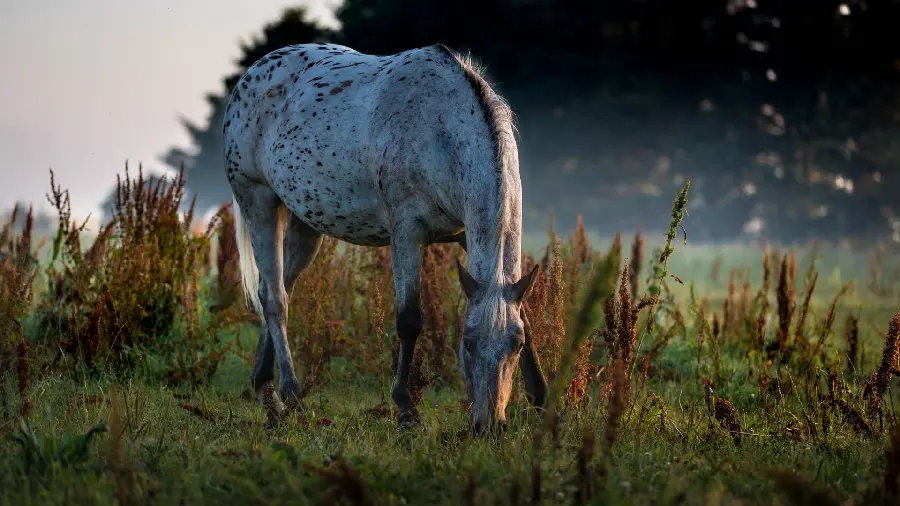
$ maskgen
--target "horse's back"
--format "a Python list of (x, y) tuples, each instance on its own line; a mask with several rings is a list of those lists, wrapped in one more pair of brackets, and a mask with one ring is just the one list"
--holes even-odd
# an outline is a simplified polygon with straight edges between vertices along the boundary
[(435, 147), (428, 135), (436, 130), (433, 123), (441, 114), (433, 109), (446, 101), (446, 81), (454, 71), (451, 61), (431, 48), (420, 48), (389, 56), (366, 55), (343, 46), (331, 44), (302, 44), (284, 48), (265, 55), (246, 72), (234, 89), (225, 118), (226, 171), (234, 189), (236, 175), (268, 183), (289, 209), (318, 231), (357, 244), (380, 245), (389, 243), (390, 205), (401, 205), (406, 197), (422, 191), (420, 187), (442, 185), (421, 168), (423, 158), (433, 159)]
[[(311, 129), (315, 128), (315, 120), (321, 121), (326, 118), (319, 109), (340, 103), (339, 114), (357, 112), (350, 110), (361, 105), (350, 97), (358, 94), (357, 90), (364, 89), (365, 74), (359, 70), (349, 70), (352, 66), (369, 68), (377, 64), (379, 57), (361, 54), (349, 48), (331, 44), (300, 44), (285, 47), (267, 54), (254, 63), (244, 74), (233, 89), (224, 119), (224, 135), (226, 139), (226, 150), (230, 148), (227, 144), (230, 140), (235, 144), (246, 142), (247, 146), (233, 146), (264, 153), (273, 146), (262, 143), (264, 137), (273, 135), (278, 127), (287, 120), (300, 120)], [(327, 75), (341, 80), (333, 85), (326, 79), (322, 78)], [(294, 105), (303, 105), (295, 111), (288, 110)], [(341, 93), (340, 101), (331, 99)], [(298, 117), (289, 117), (291, 111)], [(349, 90), (355, 83), (357, 89)]]

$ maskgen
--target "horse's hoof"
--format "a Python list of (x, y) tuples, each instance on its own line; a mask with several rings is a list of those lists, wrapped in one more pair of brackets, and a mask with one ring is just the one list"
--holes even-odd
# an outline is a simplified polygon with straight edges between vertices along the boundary
[(412, 422), (410, 423), (403, 423), (399, 424), (399, 430), (401, 434), (411, 434), (419, 432), (425, 432), (425, 427), (423, 423), (419, 422)]
[(302, 402), (283, 404), (281, 410), (266, 409), (266, 421), (263, 428), (269, 429), (273, 428), (294, 416), (299, 421), (304, 424), (307, 424), (306, 420), (305, 409)]
[(266, 420), (263, 426), (264, 430), (270, 430), (276, 427), (280, 423), (281, 418), (278, 414), (267, 412)]
[(279, 398), (272, 383), (267, 383), (257, 392), (259, 404), (268, 412), (279, 413), (285, 409), (284, 403)]
[(279, 393), (282, 401), (288, 409), (298, 409), (301, 404), (301, 388), (299, 383), (296, 378), (285, 382), (280, 385)]
[(417, 410), (413, 409), (410, 413), (410, 411), (403, 412), (399, 415), (398, 420), (399, 427), (401, 432), (407, 432), (411, 429), (418, 427), (423, 429), (423, 425), (421, 419)]

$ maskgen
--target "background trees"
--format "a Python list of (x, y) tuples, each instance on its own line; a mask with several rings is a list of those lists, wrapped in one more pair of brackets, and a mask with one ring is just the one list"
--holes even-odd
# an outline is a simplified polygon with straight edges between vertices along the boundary
[(197, 193), (197, 207), (201, 210), (207, 210), (231, 199), (231, 191), (221, 169), (224, 165), (222, 123), (231, 89), (246, 69), (268, 52), (287, 45), (328, 40), (334, 35), (307, 19), (307, 10), (303, 7), (293, 7), (285, 10), (279, 19), (263, 27), (262, 34), (241, 45), (241, 56), (236, 62), (236, 70), (223, 78), (223, 90), (219, 93), (206, 94), (205, 99), (210, 107), (210, 113), (204, 125), (198, 125), (182, 118), (182, 123), (190, 136), (193, 145), (189, 148), (172, 147), (161, 159), (176, 171), (184, 163), (189, 193)]
[(472, 52), (487, 65), (488, 73), (513, 105), (519, 125), (522, 172), (528, 211), (526, 226), (542, 227), (551, 208), (564, 229), (579, 212), (601, 234), (635, 227), (639, 222), (652, 231), (667, 211), (669, 198), (686, 177), (693, 179), (690, 219), (695, 239), (724, 240), (755, 233), (781, 242), (814, 237), (866, 241), (893, 236), (897, 209), (892, 197), (900, 188), (898, 168), (900, 112), (900, 34), (891, 24), (900, 14), (897, 0), (840, 1), (826, 0), (733, 0), (584, 2), (569, 0), (463, 0), (456, 2), (418, 2), (411, 0), (347, 0), (336, 13), (341, 25), (337, 31), (327, 31), (308, 21), (302, 8), (291, 9), (262, 30), (262, 36), (244, 45), (234, 73), (224, 79), (222, 92), (207, 96), (212, 111), (206, 125), (185, 124), (193, 139), (192, 148), (172, 148), (163, 159), (175, 168), (184, 160), (189, 190), (198, 192), (199, 207), (215, 206), (230, 197), (221, 162), (221, 115), (231, 85), (248, 65), (267, 52), (288, 44), (324, 40), (345, 44), (364, 52), (387, 54), (440, 41), (457, 50)]

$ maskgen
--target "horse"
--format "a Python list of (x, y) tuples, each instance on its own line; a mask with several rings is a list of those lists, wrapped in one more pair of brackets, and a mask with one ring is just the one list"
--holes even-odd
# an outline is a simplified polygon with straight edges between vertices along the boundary
[[(288, 297), (300, 273), (312, 262), (325, 235), (357, 246), (390, 246), (396, 297), (396, 326), (400, 347), (392, 395), (402, 430), (421, 422), (408, 389), (409, 369), (421, 328), (420, 277), (424, 246), (436, 243), (458, 243), (468, 255), (468, 269), (456, 260), (456, 270), (467, 305), (458, 357), (470, 406), (469, 425), (477, 435), (502, 432), (506, 424), (505, 413), (517, 367), (521, 368), (528, 401), (538, 409), (544, 406), (547, 384), (530, 341), (530, 330), (522, 306), (536, 278), (538, 266), (521, 276), (522, 192), (512, 111), (505, 100), (492, 89), (473, 60), (438, 44), (384, 56), (364, 54), (343, 45), (312, 43), (287, 46), (264, 55), (247, 70), (232, 90), (223, 121), (225, 169), (232, 192), (243, 292), (262, 323), (250, 378), (261, 405), (301, 408), (299, 381), (285, 334)], [(274, 392), (274, 362), (279, 372), (278, 393)]]

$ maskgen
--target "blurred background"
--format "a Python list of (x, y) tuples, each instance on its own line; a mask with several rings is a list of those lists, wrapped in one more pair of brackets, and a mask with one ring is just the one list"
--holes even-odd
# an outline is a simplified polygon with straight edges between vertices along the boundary
[[(509, 99), (516, 114), (528, 233), (545, 230), (552, 216), (558, 231), (572, 230), (580, 213), (590, 231), (605, 237), (618, 231), (655, 233), (667, 229), (672, 199), (687, 179), (691, 180), (686, 228), (691, 242), (716, 243), (768, 240), (785, 245), (814, 241), (864, 247), (876, 243), (900, 243), (900, 36), (899, 0), (693, 0), (686, 2), (655, 0), (462, 0), (451, 2), (400, 0), (347, 0), (338, 3), (217, 0), (136, 4), (102, 0), (34, 0), (0, 7), (0, 57), (6, 77), (0, 83), (0, 166), (5, 184), (0, 187), (0, 209), (10, 210), (16, 202), (33, 203), (44, 213), (51, 167), (61, 185), (70, 189), (75, 214), (101, 218), (127, 159), (133, 174), (141, 162), (146, 174), (170, 174), (184, 163), (188, 188), (203, 213), (231, 199), (222, 164), (221, 121), (229, 91), (244, 69), (265, 53), (288, 44), (330, 41), (368, 53), (387, 54), (440, 42), (481, 59), (497, 89)], [(37, 222), (50, 227), (52, 217), (44, 214)]]

